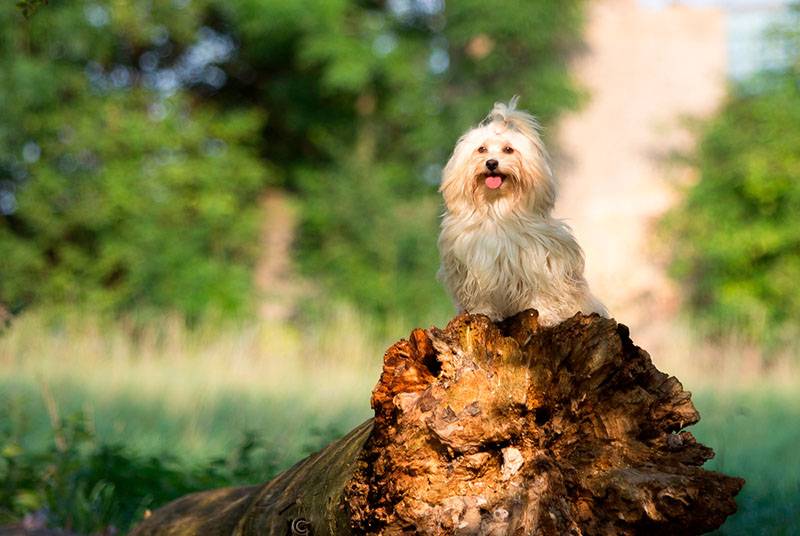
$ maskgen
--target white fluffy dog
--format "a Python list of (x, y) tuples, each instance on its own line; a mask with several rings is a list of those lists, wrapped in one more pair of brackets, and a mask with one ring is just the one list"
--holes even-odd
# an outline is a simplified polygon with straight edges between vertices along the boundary
[(592, 295), (584, 278), (584, 256), (568, 226), (551, 216), (556, 196), (556, 185), (540, 135), (538, 124), (530, 114), (516, 109), (516, 96), (509, 104), (497, 103), (483, 122), (460, 138), (444, 171), (440, 189), (446, 205), (438, 244), (441, 258), (440, 278), (461, 311), (484, 314), (497, 321), (529, 308), (537, 309), (542, 325), (554, 325), (578, 312), (608, 315), (605, 307)]

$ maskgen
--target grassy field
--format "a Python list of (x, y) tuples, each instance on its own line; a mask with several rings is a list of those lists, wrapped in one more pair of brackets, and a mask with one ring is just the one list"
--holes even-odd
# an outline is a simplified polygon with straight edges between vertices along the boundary
[(732, 535), (800, 535), (800, 407), (800, 395), (798, 391), (774, 391), (764, 386), (760, 389), (726, 392), (703, 391), (695, 394), (695, 402), (703, 417), (693, 431), (699, 440), (715, 449), (716, 457), (707, 464), (708, 468), (745, 478), (745, 487), (737, 499), (739, 510), (723, 527), (719, 534)]
[[(410, 330), (401, 324), (380, 327), (342, 307), (307, 333), (286, 325), (252, 324), (223, 330), (205, 326), (189, 332), (178, 319), (168, 319), (146, 328), (125, 322), (105, 323), (88, 317), (56, 322), (35, 314), (20, 318), (0, 339), (0, 443), (6, 470), (24, 453), (34, 453), (28, 464), (43, 463), (58, 468), (76, 434), (69, 424), (77, 420), (86, 428), (84, 444), (72, 454), (72, 466), (87, 462), (102, 445), (125, 445), (121, 455), (127, 472), (170, 470), (176, 481), (156, 482), (163, 491), (137, 507), (156, 506), (158, 500), (189, 490), (231, 482), (262, 481), (339, 436), (369, 416), (369, 393), (379, 374), (382, 353), (389, 342)], [(684, 338), (673, 338), (670, 349), (653, 358), (664, 370), (677, 375), (692, 392), (703, 419), (693, 430), (696, 436), (718, 452), (708, 467), (748, 479), (739, 500), (740, 510), (723, 528), (721, 534), (800, 534), (800, 376), (788, 360), (766, 367), (758, 355), (732, 343), (722, 348)], [(116, 490), (95, 486), (78, 494), (86, 516), (99, 518), (123, 490), (118, 482)], [(33, 496), (11, 498), (17, 510), (6, 508), (6, 518), (37, 503)], [(105, 516), (121, 526), (142, 512), (133, 509)], [(151, 457), (172, 460), (168, 466), (152, 465)], [(92, 527), (92, 519), (72, 522), (77, 527)], [(248, 460), (233, 459), (245, 449)], [(36, 458), (35, 454), (49, 450), (52, 455)]]

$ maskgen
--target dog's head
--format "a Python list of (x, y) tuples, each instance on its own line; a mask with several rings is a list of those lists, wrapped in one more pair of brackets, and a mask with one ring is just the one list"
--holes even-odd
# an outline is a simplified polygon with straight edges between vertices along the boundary
[(516, 108), (516, 96), (508, 104), (496, 103), (493, 109), (480, 125), (464, 134), (459, 140), (449, 161), (444, 169), (441, 190), (449, 211), (456, 211), (494, 208), (501, 211), (519, 209), (545, 214), (551, 210), (555, 202), (556, 188), (536, 120), (529, 114)]

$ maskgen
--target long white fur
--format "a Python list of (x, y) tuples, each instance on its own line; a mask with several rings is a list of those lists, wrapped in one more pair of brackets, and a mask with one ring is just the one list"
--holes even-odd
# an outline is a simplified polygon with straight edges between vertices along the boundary
[[(517, 109), (515, 97), (507, 104), (498, 102), (483, 122), (460, 138), (444, 171), (440, 189), (446, 205), (438, 244), (441, 258), (439, 277), (461, 311), (484, 314), (497, 321), (529, 308), (537, 309), (541, 324), (553, 325), (579, 312), (607, 315), (606, 308), (592, 295), (584, 278), (584, 255), (567, 225), (551, 216), (556, 197), (556, 185), (539, 132), (538, 124), (530, 114)], [(487, 174), (486, 161), (492, 158), (499, 161), (498, 171), (507, 177), (496, 191), (483, 184)], [(505, 146), (514, 149), (510, 155), (503, 151)], [(479, 147), (485, 147), (487, 152), (478, 152)]]

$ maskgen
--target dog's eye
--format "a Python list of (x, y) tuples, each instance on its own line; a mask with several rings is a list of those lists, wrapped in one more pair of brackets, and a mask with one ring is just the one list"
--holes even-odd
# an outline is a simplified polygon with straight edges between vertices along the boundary
[(511, 154), (515, 151), (514, 150), (513, 148), (509, 146), (505, 146), (503, 149), (503, 152), (507, 154)]
[(478, 152), (481, 153), (485, 153), (487, 152), (487, 148), (485, 146), (481, 146), (478, 148)]

